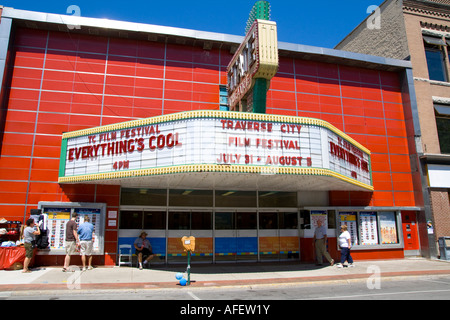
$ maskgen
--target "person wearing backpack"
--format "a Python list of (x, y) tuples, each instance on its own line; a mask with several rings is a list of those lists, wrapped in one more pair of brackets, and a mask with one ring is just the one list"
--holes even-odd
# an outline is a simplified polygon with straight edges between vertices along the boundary
[(39, 228), (35, 229), (35, 222), (33, 218), (31, 218), (26, 221), (26, 227), (23, 232), (24, 242), (25, 252), (26, 250), (25, 258), (23, 266), (23, 273), (29, 273), (32, 271), (28, 269), (29, 264), (32, 260), (35, 246), (35, 236), (40, 235), (40, 230)]

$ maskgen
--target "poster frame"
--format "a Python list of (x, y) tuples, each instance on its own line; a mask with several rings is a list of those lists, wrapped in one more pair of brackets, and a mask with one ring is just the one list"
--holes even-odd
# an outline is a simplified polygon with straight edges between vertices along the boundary
[[(38, 209), (42, 210), (46, 208), (65, 208), (70, 209), (70, 213), (74, 212), (75, 209), (100, 209), (100, 221), (98, 225), (98, 250), (93, 251), (92, 255), (104, 255), (104, 237), (105, 233), (106, 211), (106, 203), (75, 202), (50, 202), (42, 201), (38, 203)], [(49, 247), (48, 249), (40, 250), (36, 251), (38, 255), (65, 255), (65, 249), (52, 249)]]
[[(344, 209), (340, 208), (335, 211), (336, 213), (336, 225), (340, 227), (340, 213), (346, 213), (350, 211), (356, 212), (356, 216), (358, 235), (358, 244), (352, 246), (352, 250), (365, 250), (388, 249), (404, 249), (403, 233), (402, 229), (401, 212), (398, 210), (377, 210), (376, 208), (370, 209), (364, 209), (364, 210), (352, 208)], [(367, 212), (376, 212), (377, 233), (378, 243), (376, 244), (370, 244), (362, 245), (360, 239), (361, 231), (360, 214)], [(382, 243), (381, 238), (380, 217), (379, 213), (383, 213), (384, 212), (393, 212), (395, 216), (396, 229), (398, 242), (393, 244), (387, 243)], [(336, 238), (340, 237), (339, 236), (339, 231), (337, 226), (336, 233)], [(337, 249), (340, 250), (339, 246), (337, 240)]]

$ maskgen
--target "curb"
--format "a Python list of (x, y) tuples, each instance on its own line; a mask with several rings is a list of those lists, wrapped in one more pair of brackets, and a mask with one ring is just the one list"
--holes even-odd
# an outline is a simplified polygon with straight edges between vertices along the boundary
[[(66, 284), (16, 284), (0, 285), (0, 296), (24, 296), (28, 295), (43, 294), (47, 295), (51, 293), (59, 295), (72, 294), (107, 293), (113, 291), (135, 291), (160, 289), (167, 290), (180, 290), (187, 289), (192, 290), (222, 288), (243, 288), (265, 286), (310, 284), (350, 282), (357, 281), (366, 281), (372, 274), (352, 274), (354, 275), (336, 276), (315, 276), (303, 277), (281, 278), (255, 279), (243, 280), (219, 280), (201, 281), (191, 280), (191, 285), (186, 287), (181, 286), (174, 280), (173, 282), (111, 283), (89, 283), (74, 285), (73, 289)], [(445, 275), (450, 275), (450, 270), (421, 270), (417, 271), (388, 272), (382, 273), (379, 276), (384, 280), (401, 280), (398, 278), (423, 277)]]

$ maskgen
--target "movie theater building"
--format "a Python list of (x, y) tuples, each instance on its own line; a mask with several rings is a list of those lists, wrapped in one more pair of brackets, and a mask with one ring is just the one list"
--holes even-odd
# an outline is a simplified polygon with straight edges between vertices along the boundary
[(158, 263), (187, 262), (180, 238), (193, 235), (197, 241), (191, 262), (282, 261), (313, 261), (313, 232), (320, 220), (328, 227), (328, 250), (335, 259), (339, 257), (336, 238), (341, 224), (347, 224), (352, 235), (354, 259), (386, 259), (429, 254), (424, 213), (428, 205), (422, 198), (422, 177), (417, 168), (416, 142), (420, 142), (420, 130), (415, 120), (416, 106), (410, 62), (283, 42), (278, 43), (278, 66), (267, 93), (266, 114), (229, 110), (227, 99), (227, 68), (245, 37), (145, 24), (24, 11), (4, 7), (0, 23), (0, 69), (3, 79), (1, 99), (0, 215), (7, 220), (27, 220), (32, 209), (41, 209), (46, 216), (50, 244), (48, 249), (37, 251), (36, 263), (42, 265), (62, 264), (64, 255), (64, 227), (72, 212), (79, 212), (80, 222), (88, 215), (95, 226), (95, 264), (116, 265), (120, 245), (133, 243), (143, 229), (147, 232)]

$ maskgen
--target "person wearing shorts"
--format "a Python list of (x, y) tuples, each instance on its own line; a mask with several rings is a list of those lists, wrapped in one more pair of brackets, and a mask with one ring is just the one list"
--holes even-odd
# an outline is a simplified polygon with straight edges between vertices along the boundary
[(66, 223), (65, 234), (65, 246), (66, 254), (64, 262), (63, 272), (67, 272), (70, 264), (70, 261), (71, 255), (75, 254), (77, 246), (79, 242), (77, 231), (78, 227), (76, 222), (77, 214), (75, 211), (73, 214), (72, 212), (71, 219)]
[[(145, 267), (154, 256), (153, 254), (151, 245), (148, 239), (146, 239), (147, 233), (144, 231), (142, 231), (139, 237), (135, 240), (134, 244), (135, 250), (136, 248), (135, 254), (138, 256), (139, 268), (141, 270), (143, 269), (143, 263), (144, 265)], [(142, 263), (143, 256), (147, 256), (146, 260)]]
[(35, 239), (35, 236), (40, 234), (40, 231), (39, 226), (35, 231), (34, 226), (35, 228), (35, 223), (34, 219), (31, 218), (26, 221), (26, 227), (23, 232), (24, 242), (24, 247), (26, 252), (23, 267), (23, 273), (27, 273), (31, 272), (28, 267), (33, 257), (34, 249), (33, 244), (32, 244)]
[(80, 252), (83, 268), (82, 270), (85, 271), (86, 269), (86, 255), (88, 258), (88, 270), (92, 270), (92, 255), (93, 243), (94, 227), (90, 220), (89, 216), (84, 216), (84, 223), (80, 225), (77, 232), (79, 236), (80, 244)]

